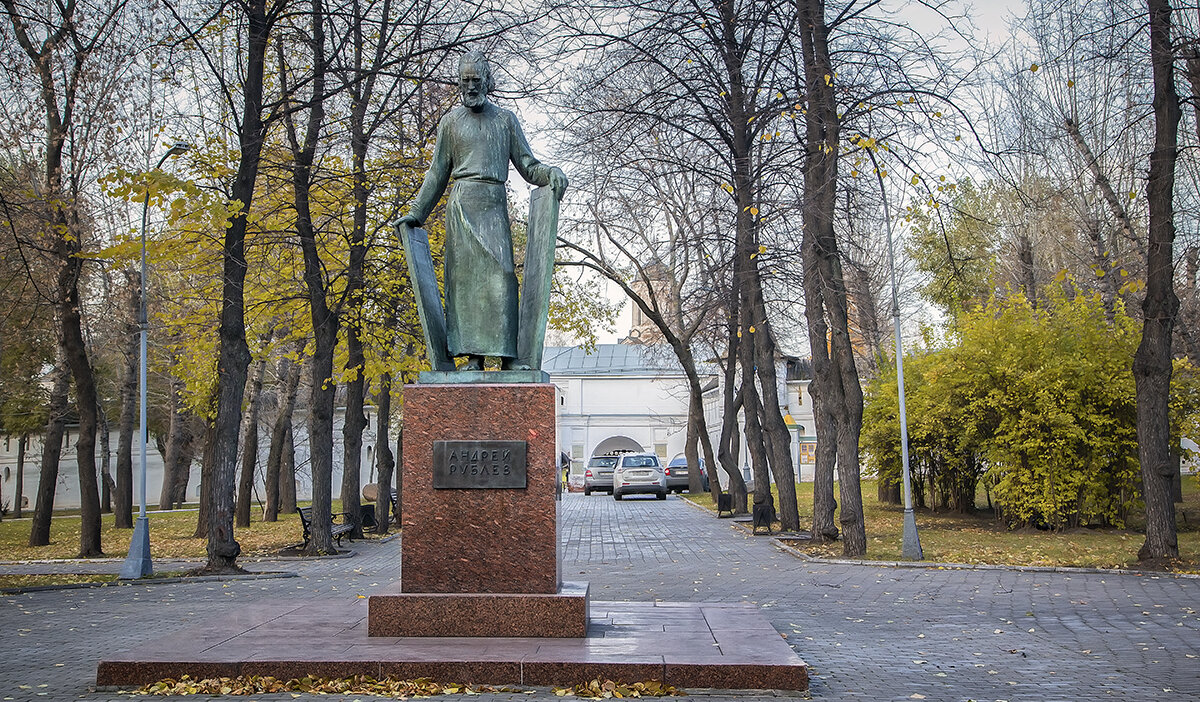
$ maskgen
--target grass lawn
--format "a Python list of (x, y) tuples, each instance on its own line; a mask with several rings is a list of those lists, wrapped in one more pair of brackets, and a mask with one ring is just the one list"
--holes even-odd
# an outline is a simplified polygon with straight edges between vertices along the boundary
[[(31, 521), (28, 517), (20, 520), (6, 519), (0, 523), (0, 560), (29, 560), (75, 558), (79, 551), (79, 523), (78, 510), (55, 512), (51, 525), (51, 544), (34, 548), (28, 545)], [(193, 537), (199, 512), (193, 509), (148, 514), (153, 558), (205, 558), (207, 541)], [(303, 531), (298, 514), (280, 514), (277, 523), (261, 522), (261, 514), (256, 505), (252, 511), (250, 527), (235, 529), (235, 537), (242, 549), (241, 558), (272, 555), (284, 547), (301, 543)], [(113, 525), (113, 515), (105, 513), (102, 517), (102, 547), (106, 556), (120, 558), (126, 556), (132, 533), (131, 529), (116, 529)], [(334, 500), (333, 512), (340, 511), (340, 500)]]
[[(916, 520), (924, 556), (927, 561), (979, 564), (1121, 568), (1138, 568), (1137, 552), (1145, 539), (1135, 523), (1128, 529), (1076, 529), (1054, 532), (1031, 529), (1009, 530), (985, 511), (970, 516), (917, 509)], [(864, 480), (862, 486), (868, 545), (867, 558), (871, 560), (901, 560), (902, 509), (878, 502), (875, 480)], [(1184, 505), (1178, 505), (1180, 558), (1172, 570), (1200, 573), (1200, 485), (1194, 477), (1184, 477)], [(842, 556), (841, 542), (822, 545), (793, 540), (792, 544), (814, 556), (837, 558)], [(797, 486), (802, 529), (812, 524), (812, 483)], [(711, 495), (705, 494), (685, 496), (702, 507), (714, 510)]]

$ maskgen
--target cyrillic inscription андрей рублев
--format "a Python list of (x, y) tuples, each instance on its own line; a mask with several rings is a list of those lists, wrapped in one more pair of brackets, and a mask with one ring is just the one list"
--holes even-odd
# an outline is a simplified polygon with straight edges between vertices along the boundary
[(438, 489), (527, 488), (526, 451), (526, 441), (435, 441), (433, 448), (433, 488)]

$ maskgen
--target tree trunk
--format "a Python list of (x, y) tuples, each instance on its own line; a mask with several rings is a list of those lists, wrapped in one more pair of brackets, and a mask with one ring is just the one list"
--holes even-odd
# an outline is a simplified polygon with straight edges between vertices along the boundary
[[(245, 528), (250, 526), (252, 494), (254, 483), (254, 476), (257, 463), (259, 423), (258, 419), (260, 402), (267, 361), (265, 355), (258, 362), (251, 388), (243, 441), (241, 473), (238, 486), (235, 519), (236, 526)], [(269, 343), (272, 334), (264, 335), (265, 343)]]
[(860, 478), (859, 450), (863, 408), (863, 395), (857, 380), (857, 373), (851, 358), (841, 360), (843, 372), (853, 376), (853, 383), (844, 388), (846, 417), (839, 422), (837, 436), (837, 456), (839, 495), (841, 499), (840, 522), (842, 530), (843, 556), (850, 558), (863, 557), (866, 553), (865, 523)]
[(181, 443), (185, 420), (182, 411), (183, 402), (180, 394), (183, 388), (183, 382), (171, 374), (168, 404), (169, 420), (166, 450), (163, 459), (163, 479), (158, 504), (160, 510), (169, 510), (175, 507), (175, 488)]
[[(831, 458), (836, 457), (841, 501), (840, 523), (843, 527), (843, 554), (849, 557), (864, 556), (866, 546), (859, 470), (858, 442), (862, 417), (862, 392), (849, 333), (848, 301), (833, 220), (835, 211), (840, 128), (828, 46), (824, 0), (808, 0), (801, 5), (802, 46), (807, 97), (803, 224), (804, 285), (814, 372), (814, 412), (818, 437), (817, 480), (814, 484), (814, 539), (831, 538), (834, 532)], [(830, 439), (835, 445), (831, 455)]]
[[(277, 520), (281, 504), (282, 465), (284, 450), (284, 442), (291, 428), (302, 365), (285, 357), (279, 375), (285, 380), (276, 418), (273, 424), (265, 477), (266, 503), (264, 521), (273, 522)], [(302, 344), (299, 353), (303, 352)]]
[(287, 422), (282, 448), (279, 489), (280, 493), (280, 513), (291, 514), (298, 512), (297, 501), (294, 426), (290, 416)]
[[(749, 276), (749, 287), (752, 297), (751, 306), (754, 332), (751, 336), (750, 352), (754, 354), (755, 371), (762, 388), (763, 429), (767, 440), (766, 446), (770, 452), (770, 466), (775, 480), (779, 503), (778, 515), (783, 531), (796, 531), (800, 529), (796, 488), (796, 478), (791, 449), (791, 433), (783, 419), (775, 361), (776, 349), (761, 288), (758, 284), (759, 275)], [(754, 382), (750, 379), (743, 382)]]
[(79, 416), (79, 427), (75, 446), (80, 496), (80, 547), (78, 558), (102, 557), (101, 540), (101, 522), (95, 451), (97, 427), (97, 396), (95, 382), (83, 335), (78, 284), (82, 262), (78, 255), (78, 237), (69, 244), (70, 255), (64, 255), (58, 281), (60, 300), (60, 338), (75, 386), (76, 410)]
[(901, 486), (899, 480), (892, 483), (885, 482), (881, 476), (877, 483), (877, 498), (880, 503), (887, 504), (897, 505), (901, 504)]
[(1115, 317), (1115, 307), (1118, 296), (1118, 278), (1112, 258), (1106, 246), (1101, 230), (1101, 222), (1099, 217), (1090, 217), (1086, 224), (1086, 232), (1092, 244), (1093, 262), (1093, 269), (1098, 273), (1101, 298), (1106, 318), (1110, 325), (1114, 323)]
[(395, 466), (395, 460), (389, 444), (392, 381), (391, 372), (387, 371), (381, 376), (377, 412), (376, 445), (377, 490), (376, 507), (376, 525), (373, 533), (382, 534), (388, 533), (390, 522), (390, 492)]
[[(730, 351), (724, 367), (723, 402), (723, 417), (717, 459), (729, 480), (728, 490), (731, 496), (731, 505), (735, 514), (744, 514), (748, 512), (746, 484), (740, 470), (734, 445), (738, 441), (737, 416), (743, 405), (741, 389), (735, 386), (737, 362), (737, 352), (736, 334), (731, 334)], [(731, 320), (730, 327), (736, 332), (737, 320)]]
[[(354, 527), (351, 533), (352, 538), (362, 538), (361, 517), (361, 473), (363, 434), (367, 426), (367, 420), (364, 413), (364, 398), (366, 386), (363, 376), (365, 361), (362, 343), (357, 331), (347, 328), (347, 343), (349, 350), (349, 358), (346, 368), (354, 376), (347, 382), (346, 405), (343, 429), (343, 468), (341, 486), (342, 512), (352, 515)], [(358, 314), (352, 310), (351, 316)]]
[(700, 466), (698, 445), (699, 435), (698, 422), (696, 418), (695, 401), (689, 394), (689, 409), (686, 430), (684, 455), (688, 470), (688, 493), (696, 494), (703, 491), (703, 479), (700, 472)]
[(124, 273), (128, 295), (127, 321), (124, 325), (125, 337), (123, 347), (120, 393), (120, 410), (115, 480), (116, 484), (114, 526), (118, 528), (133, 528), (133, 480), (132, 457), (135, 429), (138, 422), (138, 396), (140, 344), (138, 320), (140, 316), (140, 295), (139, 272), (128, 268)]
[(1150, 54), (1154, 81), (1153, 106), (1155, 117), (1155, 142), (1150, 157), (1147, 185), (1149, 212), (1146, 294), (1143, 304), (1144, 323), (1142, 337), (1134, 358), (1133, 371), (1136, 385), (1138, 449), (1142, 472), (1146, 519), (1146, 539), (1139, 552), (1139, 560), (1178, 558), (1178, 543), (1171, 489), (1173, 470), (1171, 455), (1168, 406), (1172, 364), (1171, 344), (1173, 326), (1179, 304), (1174, 291), (1173, 243), (1175, 238), (1173, 195), (1178, 146), (1179, 103), (1174, 84), (1174, 59), (1171, 38), (1171, 8), (1169, 0), (1148, 0), (1150, 32)]
[(1020, 272), (1020, 284), (1032, 309), (1037, 309), (1038, 305), (1033, 246), (1032, 240), (1027, 232), (1022, 232), (1016, 237), (1018, 261)]
[(23, 515), (23, 503), (24, 499), (23, 490), (23, 478), (26, 452), (28, 444), (29, 433), (21, 433), (18, 443), (17, 470), (15, 481), (14, 518), (21, 519)]
[(206, 421), (204, 450), (202, 456), (202, 464), (200, 480), (197, 528), (194, 534), (194, 538), (207, 538), (210, 523), (209, 516), (210, 511), (216, 449), (215, 444), (216, 440), (215, 423), (212, 419)]
[(721, 422), (721, 437), (716, 454), (716, 458), (730, 481), (730, 502), (735, 515), (744, 515), (748, 510), (746, 491), (746, 483), (739, 466), (737, 452), (734, 446), (738, 439), (738, 413), (742, 408), (742, 389), (733, 390), (732, 380), (727, 380), (728, 384), (725, 387), (725, 415)]
[(403, 458), (403, 425), (401, 425), (398, 430), (395, 461), (395, 476), (394, 485), (396, 493), (394, 520), (398, 527), (403, 528), (403, 469), (404, 465)]
[[(377, 73), (372, 71), (362, 82), (355, 82), (351, 87), (350, 134), (352, 161), (353, 224), (351, 233), (345, 297), (349, 306), (344, 310), (348, 359), (345, 368), (348, 372), (346, 403), (343, 431), (343, 471), (341, 493), (343, 511), (354, 516), (353, 538), (362, 537), (360, 496), (362, 437), (368, 423), (363, 410), (367, 387), (365, 379), (365, 359), (362, 333), (365, 311), (363, 307), (364, 270), (367, 251), (366, 240), (368, 185), (366, 158), (369, 140), (365, 126), (365, 117)], [(356, 74), (362, 75), (362, 50), (355, 51)], [(356, 48), (361, 46), (361, 27), (356, 26)]]
[(824, 3), (817, 0), (804, 0), (801, 4), (801, 32), (805, 82), (810, 104), (806, 114), (806, 146), (804, 180), (802, 257), (805, 309), (814, 377), (809, 389), (813, 399), (815, 432), (817, 443), (814, 471), (814, 506), (812, 534), (815, 541), (835, 540), (840, 532), (833, 521), (837, 505), (833, 491), (833, 476), (837, 457), (838, 409), (842, 402), (839, 382), (831, 360), (829, 328), (825, 314), (827, 287), (822, 274), (823, 258), (831, 253), (822, 249), (834, 238), (832, 216), (835, 205), (836, 163), (831, 154), (839, 149), (837, 124), (827, 122), (827, 103), (833, 99), (831, 95), (816, 96), (832, 69), (822, 58), (821, 46), (824, 36)]
[(187, 492), (195, 450), (196, 418), (188, 412), (184, 417), (183, 428), (177, 455), (175, 459), (173, 468), (174, 478), (173, 488), (170, 497), (173, 510), (183, 507), (186, 501)]
[[(307, 549), (309, 556), (336, 553), (330, 530), (332, 486), (333, 420), (335, 386), (332, 377), (334, 352), (337, 334), (336, 316), (324, 306), (324, 284), (321, 282), (320, 305), (316, 300), (316, 293), (310, 293), (310, 302), (313, 308), (314, 348), (311, 370), (311, 391), (309, 405), (309, 426), (310, 468), (312, 479), (312, 516), (311, 537)], [(306, 223), (309, 232), (312, 257), (316, 256), (315, 243), (310, 224)], [(318, 262), (315, 275), (321, 275)]]
[(64, 439), (65, 417), (69, 395), (69, 372), (62, 349), (59, 344), (53, 374), (53, 383), (48, 404), (49, 417), (43, 444), (39, 481), (29, 542), (29, 546), (43, 546), (49, 544), (51, 521), (62, 447)]
[(1124, 235), (1129, 241), (1134, 242), (1141, 248), (1141, 239), (1136, 233), (1129, 213), (1123, 203), (1128, 202), (1117, 195), (1108, 177), (1101, 168), (1098, 160), (1090, 147), (1083, 137), (1078, 125), (1070, 115), (1063, 119), (1065, 127), (1092, 174), (1096, 186), (1100, 191), (1103, 199), (1119, 224)]
[(232, 192), (232, 199), (242, 204), (240, 210), (230, 218), (225, 231), (223, 255), (223, 288), (219, 331), (218, 390), (213, 468), (209, 499), (207, 563), (201, 570), (208, 573), (241, 572), (235, 561), (241, 549), (234, 536), (234, 489), (242, 401), (251, 357), (246, 339), (244, 285), (247, 269), (245, 246), (248, 216), (253, 199), (261, 152), (268, 126), (263, 119), (263, 86), (266, 54), (273, 17), (267, 17), (266, 0), (250, 0), (245, 4), (247, 35), (246, 68), (242, 89), (243, 105), (239, 135), (241, 157)]
[[(310, 44), (313, 58), (312, 95), (303, 143), (299, 139), (291, 112), (284, 110), (284, 122), (293, 157), (292, 175), (297, 234), (300, 240), (304, 263), (304, 280), (308, 294), (314, 341), (309, 419), (310, 464), (312, 479), (312, 508), (311, 537), (305, 552), (310, 555), (335, 553), (330, 528), (331, 514), (333, 430), (333, 410), (336, 386), (333, 377), (333, 357), (337, 341), (338, 317), (327, 303), (327, 288), (317, 246), (315, 229), (310, 206), (310, 192), (316, 144), (323, 125), (326, 64), (324, 52), (323, 10), (321, 0), (312, 0)], [(284, 69), (285, 58), (279, 45), (280, 80), (286, 95), (287, 73)]]
[(110, 458), (111, 460), (110, 431), (107, 417), (102, 408), (98, 408), (97, 415), (100, 423), (98, 437), (100, 444), (100, 508), (102, 513), (109, 513), (113, 511), (112, 499), (115, 487), (111, 472)]
[(753, 360), (748, 353), (740, 353), (740, 361), (742, 372), (742, 393), (747, 450), (750, 456), (752, 473), (754, 480), (754, 504), (774, 504), (770, 489), (771, 482), (765, 443), (760, 422), (761, 408), (753, 368)]

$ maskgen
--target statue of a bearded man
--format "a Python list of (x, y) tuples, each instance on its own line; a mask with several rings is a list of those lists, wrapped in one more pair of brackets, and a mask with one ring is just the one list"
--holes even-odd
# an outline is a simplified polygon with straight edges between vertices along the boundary
[(545, 166), (534, 157), (514, 113), (491, 104), (486, 97), (493, 87), (490, 65), (482, 54), (474, 51), (460, 59), (458, 85), (462, 103), (439, 122), (432, 162), (409, 213), (399, 222), (416, 228), (427, 218), (450, 182), (454, 181), (447, 204), (444, 273), (446, 344), (449, 357), (468, 356), (467, 370), (482, 370), (485, 357), (500, 357), (504, 369), (516, 369), (518, 326), (518, 291), (505, 185), (510, 161), (527, 182), (541, 186), (549, 185), (560, 201), (569, 183), (560, 168)]

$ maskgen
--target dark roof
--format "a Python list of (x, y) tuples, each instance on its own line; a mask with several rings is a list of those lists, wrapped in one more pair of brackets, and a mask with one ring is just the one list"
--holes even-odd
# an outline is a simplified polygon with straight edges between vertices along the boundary
[(670, 347), (645, 345), (599, 344), (590, 355), (578, 347), (545, 347), (541, 369), (551, 374), (572, 375), (677, 375), (683, 373)]

